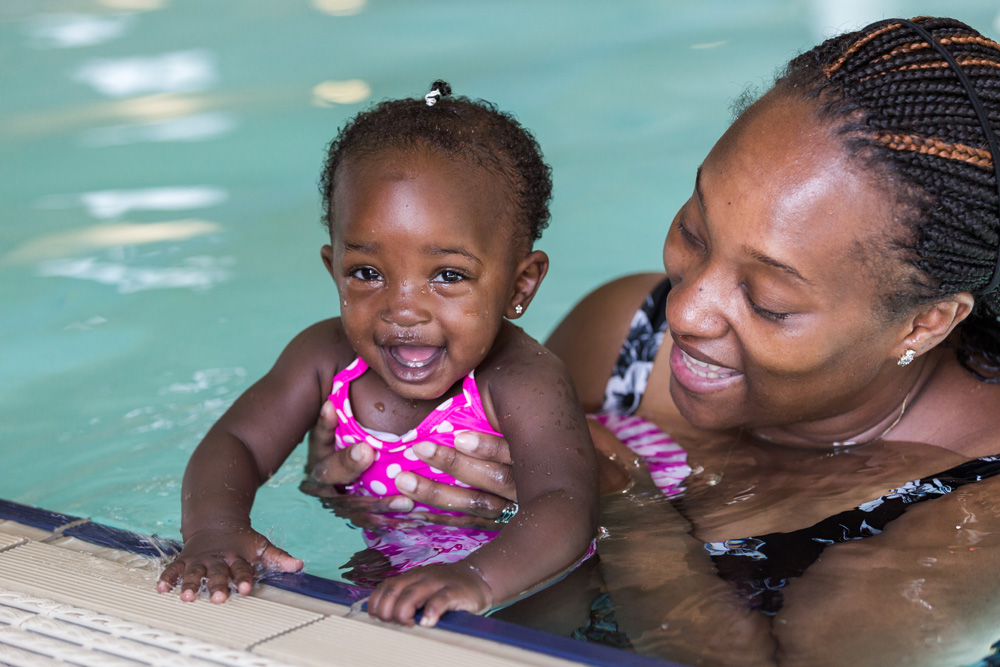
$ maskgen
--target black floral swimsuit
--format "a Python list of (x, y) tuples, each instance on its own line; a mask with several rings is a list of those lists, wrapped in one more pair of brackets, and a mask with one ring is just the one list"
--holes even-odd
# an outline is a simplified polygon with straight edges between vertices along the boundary
[[(709, 543), (705, 546), (721, 577), (731, 582), (746, 596), (750, 608), (772, 615), (782, 608), (782, 590), (790, 580), (803, 574), (827, 546), (880, 534), (886, 525), (903, 514), (909, 506), (942, 496), (960, 487), (1000, 474), (1000, 457), (984, 457), (968, 461), (934, 475), (912, 481), (856, 508), (839, 513), (801, 530)], [(620, 414), (633, 414), (642, 400), (653, 362), (666, 334), (666, 296), (670, 288), (669, 282), (665, 280), (655, 287), (634, 317), (611, 378), (606, 386), (605, 401), (602, 411)]]

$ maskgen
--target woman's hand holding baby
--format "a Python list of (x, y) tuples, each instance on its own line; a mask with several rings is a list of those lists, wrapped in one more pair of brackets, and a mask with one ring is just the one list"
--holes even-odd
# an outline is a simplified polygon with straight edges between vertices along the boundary
[(267, 538), (247, 526), (239, 528), (221, 528), (205, 529), (187, 537), (182, 551), (177, 557), (160, 575), (157, 587), (160, 593), (167, 592), (179, 583), (181, 589), (180, 598), (185, 601), (194, 601), (204, 585), (213, 603), (221, 603), (228, 599), (231, 589), (230, 584), (243, 596), (252, 590), (255, 571), (259, 569), (286, 572), (296, 572), (302, 569), (304, 563), (273, 545)]
[[(438, 446), (428, 442), (416, 444), (412, 449), (420, 459), (475, 488), (471, 489), (437, 483), (420, 476), (403, 472), (395, 481), (404, 496), (364, 499), (372, 501), (368, 510), (375, 512), (409, 512), (416, 503), (465, 513), (492, 521), (499, 517), (509, 500), (517, 501), (508, 444), (500, 437), (464, 431), (456, 435), (455, 448)], [(374, 461), (374, 451), (363, 442), (341, 450), (335, 449), (334, 434), (337, 424), (336, 412), (328, 401), (308, 438), (309, 450), (307, 468), (310, 478), (301, 489), (314, 495), (326, 496), (332, 487), (353, 482)]]
[(444, 565), (438, 564), (423, 566), (388, 579), (379, 585), (369, 599), (368, 613), (382, 620), (412, 626), (416, 612), (423, 607), (420, 626), (433, 627), (445, 612), (455, 610), (479, 613), (488, 610), (493, 604), (493, 595), (489, 586), (475, 568), (465, 562)]

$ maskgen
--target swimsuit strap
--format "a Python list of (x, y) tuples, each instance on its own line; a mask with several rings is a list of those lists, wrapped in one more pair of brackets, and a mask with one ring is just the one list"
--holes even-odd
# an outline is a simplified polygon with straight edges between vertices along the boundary
[(334, 380), (334, 387), (333, 392), (335, 393), (338, 388), (337, 381), (346, 384), (356, 379), (365, 373), (369, 367), (365, 361), (359, 355), (354, 361), (335, 375)]
[(669, 279), (664, 279), (650, 293), (634, 316), (624, 341), (617, 361), (605, 389), (605, 400), (600, 412), (624, 415), (631, 415), (636, 411), (643, 397), (653, 363), (662, 343), (666, 330), (666, 297), (670, 289)]
[(782, 588), (793, 578), (800, 576), (816, 561), (827, 546), (880, 534), (890, 522), (900, 517), (912, 505), (945, 495), (956, 489), (1000, 474), (1000, 455), (970, 460), (934, 475), (912, 481), (856, 508), (833, 515), (809, 527), (788, 533), (778, 533), (706, 544), (706, 548), (715, 564), (719, 575), (734, 584), (750, 600), (750, 608), (771, 615), (781, 609), (783, 602)]

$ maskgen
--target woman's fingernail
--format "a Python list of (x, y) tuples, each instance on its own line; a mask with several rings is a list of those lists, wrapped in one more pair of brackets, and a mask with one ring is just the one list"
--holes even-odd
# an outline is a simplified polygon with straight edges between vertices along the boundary
[(349, 454), (352, 460), (359, 462), (363, 461), (366, 457), (367, 453), (365, 445), (359, 443), (360, 444), (351, 447)]
[(321, 415), (324, 419), (328, 419), (332, 418), (335, 409), (331, 401), (327, 400), (323, 405), (321, 409)]
[(413, 451), (422, 458), (429, 458), (433, 457), (436, 451), (436, 447), (433, 443), (427, 442), (419, 442), (412, 446)]
[(454, 443), (457, 450), (467, 453), (472, 453), (477, 449), (479, 439), (477, 434), (471, 431), (461, 431), (461, 432), (456, 433)]
[[(392, 499), (389, 503), (389, 508), (395, 511), (408, 512), (412, 510), (415, 505), (411, 499), (403, 497), (398, 497)], [(397, 479), (397, 487), (398, 485), (398, 477)]]
[(412, 473), (406, 472), (400, 472), (395, 479), (395, 481), (397, 488), (406, 492), (414, 492), (418, 484), (416, 478)]

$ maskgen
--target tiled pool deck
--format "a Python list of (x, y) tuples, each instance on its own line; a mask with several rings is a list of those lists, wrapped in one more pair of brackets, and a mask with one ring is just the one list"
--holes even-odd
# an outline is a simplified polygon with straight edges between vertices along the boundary
[(21, 665), (219, 665), (250, 666), (295, 665), (410, 667), (426, 664), (487, 667), (524, 666), (557, 667), (571, 664), (665, 666), (664, 662), (465, 613), (450, 613), (433, 629), (399, 627), (374, 620), (365, 613), (350, 614), (351, 604), (366, 596), (364, 589), (307, 575), (270, 577), (249, 596), (238, 596), (222, 605), (180, 602), (177, 593), (159, 594), (155, 588), (161, 547), (148, 538), (76, 518), (0, 500), (0, 664)]

